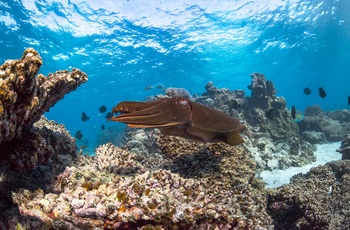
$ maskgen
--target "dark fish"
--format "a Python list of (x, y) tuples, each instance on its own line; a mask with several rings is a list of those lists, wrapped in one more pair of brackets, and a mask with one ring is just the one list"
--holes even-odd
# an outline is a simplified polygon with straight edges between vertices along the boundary
[(348, 96), (348, 105), (350, 105), (350, 96)]
[(293, 105), (291, 109), (291, 114), (293, 119), (296, 119), (296, 109), (294, 105)]
[(155, 87), (159, 89), (165, 88), (164, 87), (164, 85), (160, 84), (159, 84)]
[(78, 130), (75, 135), (75, 138), (80, 139), (78, 140), (82, 139), (83, 135), (81, 131), (79, 130)]
[(228, 105), (230, 108), (237, 109), (240, 107), (239, 103), (235, 100), (230, 100), (228, 103)]
[(82, 111), (81, 119), (84, 123), (86, 121), (89, 120), (89, 118), (84, 111), (83, 113)]
[(319, 94), (321, 98), (325, 98), (326, 97), (326, 93), (324, 89), (321, 87), (319, 87)]
[(266, 115), (267, 118), (272, 119), (273, 119), (275, 114), (274, 113), (274, 109), (272, 108), (270, 109), (265, 111)]
[(106, 106), (102, 105), (99, 109), (99, 112), (102, 113), (106, 112), (107, 110)]
[(105, 126), (103, 125), (101, 125), (101, 129), (104, 130), (105, 130)]
[(153, 86), (147, 86), (143, 89), (145, 90), (149, 90), (153, 88)]
[(113, 117), (113, 114), (110, 112), (109, 111), (105, 117), (108, 121), (109, 120)]
[(304, 87), (304, 92), (306, 95), (310, 95), (311, 93), (311, 92), (310, 88), (306, 87), (305, 89)]

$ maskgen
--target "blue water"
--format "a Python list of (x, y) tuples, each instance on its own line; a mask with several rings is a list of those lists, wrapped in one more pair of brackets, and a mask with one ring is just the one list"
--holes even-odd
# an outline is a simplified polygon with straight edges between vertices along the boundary
[[(250, 73), (260, 72), (275, 83), (279, 96), (285, 97), (289, 108), (294, 104), (298, 110), (304, 110), (307, 105), (319, 104), (324, 110), (347, 109), (347, 96), (350, 92), (350, 0), (302, 0), (248, 1), (244, 0), (228, 1), (187, 0), (167, 1), (131, 0), (118, 1), (104, 0), (33, 1), (25, 0), (0, 0), (0, 62), (10, 59), (19, 59), (25, 48), (34, 47), (41, 55), (44, 62), (40, 72), (46, 75), (57, 70), (77, 67), (88, 74), (89, 81), (68, 95), (45, 114), (48, 118), (64, 124), (72, 134), (81, 129), (92, 141), (99, 131), (102, 124), (113, 125), (105, 121), (104, 114), (99, 114), (98, 109), (101, 105), (106, 105), (109, 110), (121, 100), (144, 100), (146, 96), (162, 93), (159, 89), (144, 90), (145, 87), (161, 84), (167, 87), (184, 87), (192, 93), (202, 94), (206, 82), (212, 81), (215, 86), (233, 89), (244, 89), (250, 95), (247, 85), (251, 82)], [(320, 98), (317, 91), (320, 86), (326, 90), (328, 96), (324, 99)], [(80, 118), (82, 110), (90, 116), (90, 121), (82, 122)], [(307, 85), (313, 93), (307, 97), (302, 91)]]

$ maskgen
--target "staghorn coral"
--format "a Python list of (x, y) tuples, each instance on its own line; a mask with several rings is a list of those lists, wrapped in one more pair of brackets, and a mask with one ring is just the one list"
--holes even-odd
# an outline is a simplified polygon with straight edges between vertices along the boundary
[(47, 139), (47, 130), (43, 127), (36, 127), (32, 124), (41, 118), (42, 114), (71, 91), (76, 89), (79, 85), (87, 81), (87, 75), (79, 70), (74, 68), (72, 71), (58, 71), (45, 77), (41, 73), (37, 76), (42, 60), (38, 52), (30, 48), (25, 50), (21, 60), (7, 60), (0, 68), (0, 163), (11, 164), (15, 169), (24, 170), (34, 169), (40, 164), (48, 162), (54, 153), (62, 151), (72, 152), (72, 146), (63, 147), (59, 145), (61, 140), (54, 135)]

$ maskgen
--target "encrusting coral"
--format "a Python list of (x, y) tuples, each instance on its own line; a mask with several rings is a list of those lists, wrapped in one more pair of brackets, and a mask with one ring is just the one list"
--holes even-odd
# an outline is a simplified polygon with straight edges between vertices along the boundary
[(66, 94), (75, 89), (81, 84), (87, 81), (87, 75), (79, 70), (74, 68), (72, 71), (58, 71), (45, 77), (41, 74), (37, 75), (42, 62), (40, 55), (33, 49), (29, 48), (24, 51), (23, 57), (19, 60), (7, 60), (4, 64), (0, 66), (0, 163), (9, 161), (14, 169), (23, 170), (33, 169), (43, 163), (47, 163), (53, 154), (60, 148), (53, 139), (49, 140), (45, 139), (41, 132), (46, 132), (43, 126), (40, 131), (35, 127), (33, 127), (33, 123), (39, 120), (43, 114)]

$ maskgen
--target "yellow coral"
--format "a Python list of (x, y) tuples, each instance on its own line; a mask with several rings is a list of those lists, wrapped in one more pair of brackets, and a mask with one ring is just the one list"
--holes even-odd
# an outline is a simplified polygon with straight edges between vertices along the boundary
[(31, 104), (31, 109), (32, 109), (38, 106), (39, 104), (39, 100), (37, 96), (36, 96), (32, 99)]

